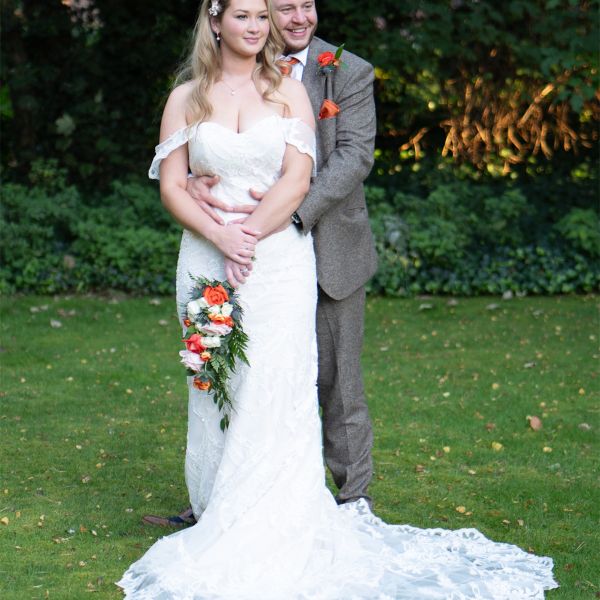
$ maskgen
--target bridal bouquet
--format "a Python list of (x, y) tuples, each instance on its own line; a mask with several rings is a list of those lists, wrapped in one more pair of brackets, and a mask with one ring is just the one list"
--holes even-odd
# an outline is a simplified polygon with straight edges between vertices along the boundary
[(183, 323), (187, 329), (183, 339), (187, 349), (180, 352), (181, 362), (187, 369), (188, 375), (193, 376), (193, 385), (198, 389), (211, 393), (215, 402), (223, 413), (220, 425), (223, 431), (229, 426), (229, 415), (233, 407), (227, 386), (231, 374), (235, 371), (236, 358), (248, 364), (248, 360), (245, 354), (248, 338), (242, 327), (242, 310), (233, 287), (226, 282), (212, 281), (202, 277), (191, 277), (195, 282), (191, 298), (187, 305)]

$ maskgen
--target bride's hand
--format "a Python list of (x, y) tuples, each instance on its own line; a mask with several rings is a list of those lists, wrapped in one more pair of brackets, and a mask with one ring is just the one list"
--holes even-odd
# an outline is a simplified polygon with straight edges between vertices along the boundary
[(236, 262), (230, 259), (226, 258), (224, 263), (226, 276), (229, 283), (235, 288), (244, 283), (252, 270), (253, 266), (251, 262), (247, 265)]
[(249, 265), (254, 254), (260, 232), (247, 226), (242, 223), (236, 223), (217, 227), (212, 238), (213, 242), (225, 256), (225, 257), (243, 265)]

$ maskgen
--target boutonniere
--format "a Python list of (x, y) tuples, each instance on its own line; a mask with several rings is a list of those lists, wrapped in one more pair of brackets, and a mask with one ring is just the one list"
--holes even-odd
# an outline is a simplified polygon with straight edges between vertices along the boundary
[[(319, 72), (326, 77), (327, 77), (338, 68), (347, 66), (340, 60), (344, 47), (343, 43), (336, 51), (335, 53), (328, 51), (319, 54), (317, 58)], [(320, 109), (318, 117), (319, 120), (336, 117), (340, 112), (340, 107), (332, 100), (326, 98), (323, 102)]]
[(320, 73), (324, 75), (328, 75), (333, 72), (339, 67), (346, 65), (340, 60), (344, 47), (343, 43), (336, 51), (335, 53), (328, 51), (319, 54), (317, 58)]

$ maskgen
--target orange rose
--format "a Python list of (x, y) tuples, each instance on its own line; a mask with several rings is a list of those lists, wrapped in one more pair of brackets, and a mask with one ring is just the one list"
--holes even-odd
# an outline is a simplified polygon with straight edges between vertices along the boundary
[(219, 314), (209, 313), (208, 317), (212, 322), (219, 323), (223, 323), (226, 321), (227, 317), (223, 316), (225, 315)]
[(318, 117), (319, 120), (331, 118), (335, 117), (340, 112), (340, 108), (336, 103), (329, 99), (325, 99), (322, 104), (320, 110)]
[(204, 380), (198, 379), (200, 378), (196, 378), (193, 380), (193, 384), (195, 388), (202, 391), (206, 391), (210, 389), (211, 385), (210, 381)]
[(318, 61), (319, 66), (322, 67), (327, 66), (331, 64), (334, 64), (336, 59), (334, 53), (330, 52), (331, 51), (327, 51), (320, 54), (319, 55), (317, 59)]
[(225, 316), (224, 319), (223, 324), (224, 324), (232, 328), (234, 327), (234, 322), (232, 317), (230, 316)]
[(207, 286), (204, 291), (203, 296), (209, 305), (209, 306), (216, 305), (220, 305), (229, 300), (229, 296), (223, 286), (219, 284), (218, 286), (214, 287)]
[(183, 323), (186, 327), (190, 327), (191, 325), (191, 321), (187, 318), (186, 317), (183, 321)]
[(205, 349), (201, 342), (201, 336), (196, 333), (191, 335), (188, 339), (184, 339), (183, 341), (186, 345), (188, 351), (193, 352), (198, 354), (202, 353)]
[(209, 361), (211, 358), (211, 353), (207, 351), (205, 351), (200, 354), (200, 358), (205, 362)]

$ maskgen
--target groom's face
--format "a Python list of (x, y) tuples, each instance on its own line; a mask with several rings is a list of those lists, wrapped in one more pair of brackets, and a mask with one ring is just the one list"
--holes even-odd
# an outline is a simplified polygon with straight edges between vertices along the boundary
[(317, 15), (314, 1), (300, 0), (272, 0), (276, 23), (283, 36), (286, 46), (286, 53), (301, 51), (308, 46), (314, 35), (317, 25)]

